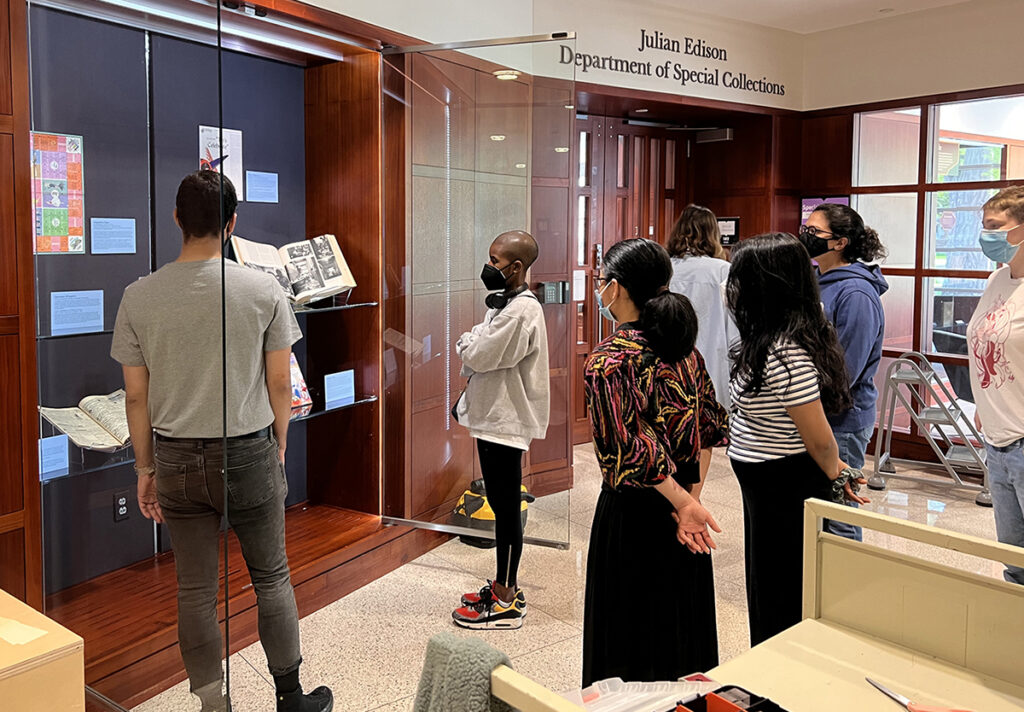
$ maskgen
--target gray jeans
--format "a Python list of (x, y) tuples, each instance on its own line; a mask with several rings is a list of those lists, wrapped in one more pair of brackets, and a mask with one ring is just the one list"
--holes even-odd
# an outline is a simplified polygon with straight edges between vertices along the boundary
[(171, 538), (175, 556), (178, 585), (178, 634), (181, 653), (193, 691), (222, 679), (223, 644), (218, 622), (217, 606), (219, 587), (219, 534), (224, 514), (237, 536), (257, 597), (259, 635), (273, 676), (295, 671), (301, 662), (298, 617), (285, 548), (284, 505), (287, 489), (283, 465), (277, 457), (278, 447), (273, 434), (261, 437), (232, 439), (228, 441), (227, 503), (224, 499), (223, 448), (221, 440), (181, 439), (157, 439), (155, 454), (158, 498)]
[[(989, 485), (992, 496), (997, 538), (1001, 542), (1024, 548), (1024, 440), (1019, 440), (1005, 447), (997, 447), (987, 444), (987, 462), (989, 470)], [(1009, 582), (1024, 585), (1024, 568), (1007, 565), (1003, 577)]]

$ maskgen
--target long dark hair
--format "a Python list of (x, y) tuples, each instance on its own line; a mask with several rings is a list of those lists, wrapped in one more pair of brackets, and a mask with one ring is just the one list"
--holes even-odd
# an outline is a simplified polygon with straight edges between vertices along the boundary
[(780, 341), (789, 341), (803, 348), (812, 360), (818, 372), (822, 404), (827, 414), (840, 414), (852, 406), (849, 380), (843, 352), (834, 329), (826, 317), (821, 302), (817, 278), (807, 251), (795, 237), (786, 233), (771, 233), (744, 240), (734, 249), (727, 284), (727, 299), (740, 335), (740, 342), (730, 350), (732, 378), (745, 382), (745, 393), (757, 395), (764, 386), (767, 360)]
[(847, 262), (852, 263), (857, 261), (874, 262), (887, 256), (887, 251), (875, 230), (866, 226), (861, 216), (853, 209), (845, 205), (824, 203), (813, 210), (824, 214), (833, 238), (845, 238), (849, 241), (842, 253), (842, 258)]
[(604, 275), (607, 280), (615, 279), (626, 290), (640, 313), (639, 329), (657, 356), (666, 363), (675, 363), (686, 359), (694, 349), (698, 325), (696, 314), (687, 297), (668, 291), (668, 285), (673, 273), (671, 260), (663, 246), (651, 240), (638, 238), (619, 242), (609, 249), (604, 258)]
[(721, 244), (721, 235), (715, 214), (708, 208), (691, 203), (683, 210), (670, 233), (667, 244), (667, 249), (671, 257), (704, 256), (725, 259), (726, 253)]

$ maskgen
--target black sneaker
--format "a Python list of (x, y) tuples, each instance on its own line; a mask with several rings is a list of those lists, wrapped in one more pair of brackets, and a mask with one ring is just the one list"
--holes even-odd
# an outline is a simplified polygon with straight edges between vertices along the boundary
[(301, 687), (293, 693), (276, 693), (277, 705), (277, 712), (333, 712), (333, 696), (330, 689), (324, 686), (320, 686), (307, 694), (303, 694)]
[[(461, 598), (462, 605), (467, 607), (474, 606), (483, 601), (490, 600), (493, 596), (493, 581), (488, 580), (485, 586), (476, 592), (471, 592), (463, 594)], [(524, 618), (527, 614), (527, 605), (525, 599), (525, 595), (522, 589), (517, 587), (516, 592), (516, 600)]]
[(524, 615), (518, 596), (507, 606), (493, 596), (487, 600), (482, 600), (473, 606), (464, 606), (455, 610), (452, 615), (454, 623), (460, 627), (472, 629), (518, 629), (523, 625)]

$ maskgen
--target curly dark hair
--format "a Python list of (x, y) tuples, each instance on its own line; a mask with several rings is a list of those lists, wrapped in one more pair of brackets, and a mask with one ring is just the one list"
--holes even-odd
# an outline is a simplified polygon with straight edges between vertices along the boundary
[(740, 377), (746, 384), (744, 393), (757, 395), (765, 385), (765, 370), (769, 356), (780, 342), (792, 342), (806, 351), (817, 370), (822, 404), (826, 413), (832, 415), (844, 412), (853, 406), (844, 354), (834, 328), (825, 315), (820, 296), (817, 277), (807, 251), (795, 237), (786, 233), (769, 233), (744, 240), (734, 249), (726, 289), (727, 299), (741, 338), (730, 351), (732, 379)]
[(671, 257), (706, 256), (722, 259), (726, 259), (726, 253), (721, 244), (721, 236), (715, 214), (708, 208), (690, 203), (681, 213), (670, 233), (667, 244), (667, 249)]
[(850, 263), (858, 261), (875, 262), (887, 256), (887, 250), (881, 242), (876, 231), (866, 226), (861, 216), (853, 209), (844, 205), (828, 203), (822, 203), (813, 212), (823, 213), (828, 223), (830, 231), (835, 239), (845, 238), (849, 241), (842, 253), (843, 260)]

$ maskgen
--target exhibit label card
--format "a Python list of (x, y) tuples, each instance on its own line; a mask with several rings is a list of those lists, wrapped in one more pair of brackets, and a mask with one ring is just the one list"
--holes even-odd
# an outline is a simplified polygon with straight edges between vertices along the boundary
[(51, 292), (50, 308), (51, 326), (50, 334), (55, 336), (72, 334), (102, 332), (104, 327), (103, 290), (88, 290), (83, 291)]
[(278, 181), (278, 174), (273, 172), (246, 171), (246, 191), (248, 202), (279, 203)]
[(199, 169), (220, 170), (234, 185), (239, 203), (244, 200), (243, 172), (243, 135), (240, 130), (226, 129), (221, 130), (217, 127), (199, 125)]
[(91, 250), (93, 254), (136, 254), (136, 222), (134, 218), (94, 218), (90, 219)]
[(40, 474), (44, 480), (47, 474), (53, 476), (67, 474), (69, 467), (68, 445), (69, 441), (67, 434), (63, 434), (39, 439), (39, 454)]
[(354, 370), (344, 371), (325, 375), (325, 400), (327, 409), (355, 403)]

